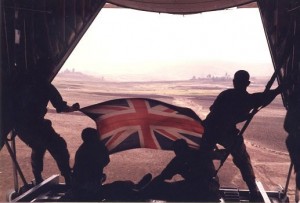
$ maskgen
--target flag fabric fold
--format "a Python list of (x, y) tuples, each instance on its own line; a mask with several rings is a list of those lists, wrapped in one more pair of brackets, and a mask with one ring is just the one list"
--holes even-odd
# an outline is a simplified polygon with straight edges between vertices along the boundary
[(135, 148), (147, 148), (168, 150), (172, 149), (173, 142), (178, 139), (185, 139), (191, 148), (199, 148), (204, 129), (202, 125), (202, 121), (193, 110), (190, 109), (172, 105), (161, 101), (145, 98), (125, 98), (123, 99), (119, 99), (111, 100), (82, 108), (79, 110), (95, 121), (100, 138), (104, 142), (110, 153), (113, 153)]

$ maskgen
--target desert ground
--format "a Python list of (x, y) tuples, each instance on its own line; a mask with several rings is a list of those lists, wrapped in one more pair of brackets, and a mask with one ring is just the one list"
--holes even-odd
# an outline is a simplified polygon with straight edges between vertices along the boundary
[[(161, 100), (175, 105), (188, 107), (194, 110), (200, 116), (203, 120), (209, 111), (209, 107), (217, 95), (223, 90), (232, 86), (231, 81), (216, 81), (208, 80), (186, 81), (162, 82), (135, 82), (122, 83), (108, 82), (69, 77), (62, 77), (58, 76), (53, 82), (60, 92), (65, 100), (70, 104), (77, 102), (83, 107), (112, 99), (128, 97), (146, 97)], [(261, 181), (266, 190), (280, 190), (280, 188), (285, 186), (290, 165), (290, 160), (285, 145), (285, 139), (287, 135), (283, 128), (285, 110), (283, 106), (281, 97), (279, 95), (269, 106), (259, 111), (244, 134), (245, 141), (248, 149), (257, 178), (257, 180)], [(131, 180), (136, 182), (145, 174), (149, 172), (155, 176), (160, 172), (173, 156), (173, 152), (169, 151), (146, 149), (134, 149), (110, 155), (111, 161), (105, 169), (107, 176), (107, 183), (117, 180)], [(87, 127), (96, 127), (93, 120), (79, 112), (57, 114), (49, 103), (47, 116), (46, 117), (51, 120), (56, 131), (66, 140), (71, 158), (69, 163), (73, 166), (75, 153), (82, 141), (80, 135), (82, 130)], [(14, 188), (14, 183), (12, 162), (5, 145), (0, 152), (0, 201), (6, 201), (6, 193), (10, 190)], [(219, 172), (219, 177), (221, 186), (247, 189), (237, 168), (233, 164), (230, 156)], [(30, 182), (33, 178), (31, 171), (30, 158), (31, 149), (17, 138), (16, 141), (18, 161), (27, 181)], [(54, 174), (60, 174), (55, 162), (47, 151), (44, 161), (44, 168), (43, 177), (46, 178)], [(263, 91), (266, 84), (266, 80), (254, 80), (249, 88), (249, 92)], [(294, 202), (294, 194), (295, 182), (293, 174), (287, 191), (291, 201)], [(19, 185), (23, 184), (19, 177)], [(175, 180), (181, 178), (176, 176)], [(218, 166), (218, 162), (214, 162)]]

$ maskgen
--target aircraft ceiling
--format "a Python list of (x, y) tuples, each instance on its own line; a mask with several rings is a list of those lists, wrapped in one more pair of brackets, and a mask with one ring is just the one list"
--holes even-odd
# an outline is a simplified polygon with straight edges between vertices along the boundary
[(198, 13), (208, 11), (218, 10), (243, 5), (249, 3), (254, 2), (254, 0), (108, 0), (107, 2), (124, 7), (140, 10), (147, 11), (167, 13), (182, 14)]

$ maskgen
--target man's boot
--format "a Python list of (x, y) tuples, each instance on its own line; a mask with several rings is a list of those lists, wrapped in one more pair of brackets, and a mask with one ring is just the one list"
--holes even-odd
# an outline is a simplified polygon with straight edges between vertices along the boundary
[(72, 182), (72, 178), (71, 174), (67, 175), (64, 175), (65, 183), (65, 184), (69, 189), (71, 186)]
[(34, 179), (34, 184), (37, 185), (41, 183), (42, 181), (43, 183), (43, 179), (41, 173), (35, 173), (34, 175), (35, 181)]
[(256, 180), (250, 180), (252, 181), (248, 181), (246, 182), (249, 189), (250, 194), (249, 197), (249, 201), (252, 202), (259, 202), (261, 201), (261, 197), (260, 193), (257, 188), (255, 181)]

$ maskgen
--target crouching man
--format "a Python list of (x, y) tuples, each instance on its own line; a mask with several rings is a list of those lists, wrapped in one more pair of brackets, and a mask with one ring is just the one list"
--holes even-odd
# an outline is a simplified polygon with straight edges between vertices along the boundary
[(109, 155), (108, 151), (103, 142), (100, 141), (97, 130), (92, 128), (85, 128), (82, 132), (82, 138), (83, 142), (77, 151), (75, 157), (75, 161), (73, 169), (72, 187), (71, 191), (72, 200), (79, 201), (100, 201), (103, 195), (102, 192), (102, 184), (104, 176), (103, 171), (104, 167), (110, 162)]
[[(150, 198), (166, 199), (166, 197), (168, 201), (212, 201), (214, 202), (219, 201), (219, 197), (218, 193), (219, 189), (219, 185), (218, 181), (214, 178), (215, 174), (215, 168), (212, 160), (210, 156), (199, 151), (189, 148), (187, 142), (183, 139), (179, 139), (174, 142), (173, 147), (176, 156), (172, 159), (166, 167), (161, 173), (161, 174), (154, 178), (149, 185), (145, 188), (143, 192)], [(173, 179), (171, 178), (177, 174), (182, 176), (184, 180), (175, 182), (167, 182), (167, 180)]]

